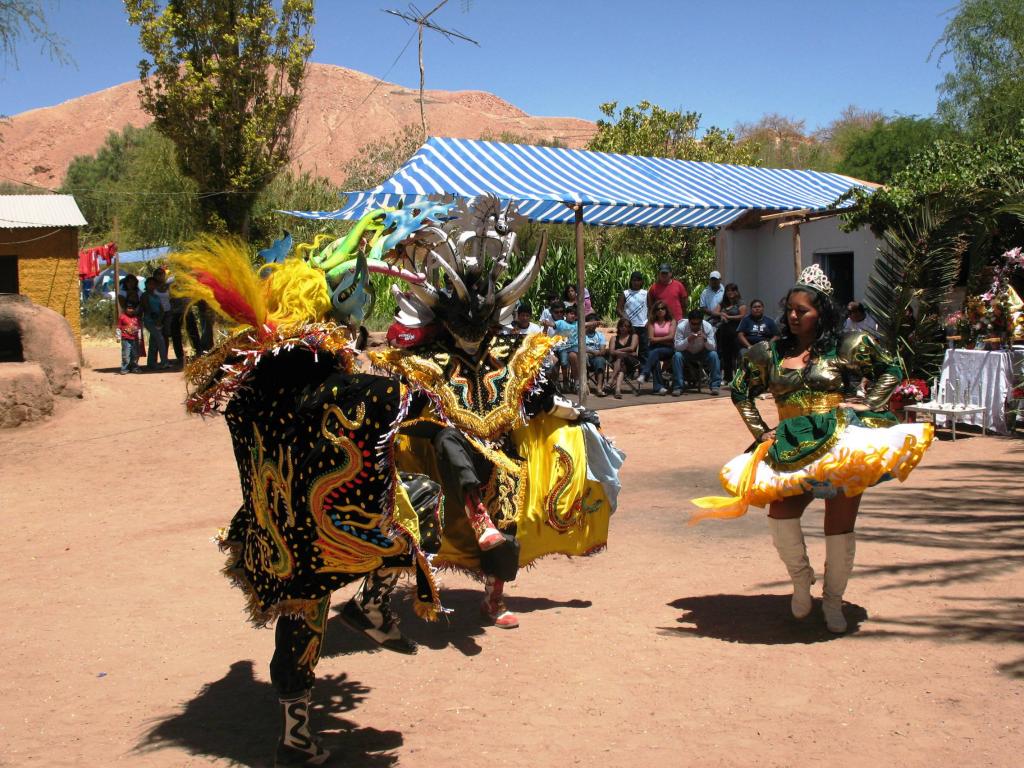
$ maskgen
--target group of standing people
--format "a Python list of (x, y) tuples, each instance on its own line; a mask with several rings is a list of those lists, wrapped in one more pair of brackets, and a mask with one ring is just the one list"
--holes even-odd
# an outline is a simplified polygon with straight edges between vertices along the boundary
[[(212, 347), (212, 320), (207, 309), (201, 307), (189, 314), (189, 300), (171, 295), (172, 278), (163, 267), (158, 267), (145, 281), (144, 288), (140, 288), (140, 281), (137, 275), (128, 274), (122, 279), (117, 293), (118, 307), (117, 331), (122, 351), (121, 374), (140, 373), (139, 359), (145, 354), (147, 371), (159, 371), (182, 367), (186, 360), (182, 328), (187, 328), (193, 350), (200, 353)], [(169, 349), (174, 351), (174, 365), (169, 360)]]
[[(671, 265), (665, 263), (660, 266), (657, 280), (646, 290), (641, 272), (632, 273), (629, 287), (618, 296), (617, 310), (620, 320), (626, 321), (637, 340), (635, 371), (635, 387), (651, 379), (654, 394), (682, 394), (687, 385), (687, 370), (692, 371), (698, 385), (706, 370), (711, 395), (718, 395), (723, 377), (730, 382), (745, 351), (755, 344), (778, 336), (779, 330), (775, 321), (764, 315), (764, 302), (756, 299), (748, 305), (743, 301), (737, 283), (723, 284), (718, 270), (710, 273), (708, 286), (701, 292), (696, 309), (687, 312), (689, 293), (684, 283), (673, 277)], [(666, 383), (663, 368), (670, 365), (671, 387)]]

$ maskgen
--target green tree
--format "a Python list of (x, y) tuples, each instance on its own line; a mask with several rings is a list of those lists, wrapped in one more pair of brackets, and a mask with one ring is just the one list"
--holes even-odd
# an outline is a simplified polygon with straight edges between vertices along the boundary
[(285, 216), (277, 212), (284, 210), (309, 211), (331, 211), (341, 206), (339, 191), (328, 179), (305, 172), (297, 175), (287, 168), (264, 190), (254, 205), (251, 232), (251, 240), (261, 248), (268, 246), (286, 230), (292, 234), (294, 243), (312, 242), (317, 233), (328, 231), (347, 231), (352, 225), (347, 222), (326, 222)]
[(848, 195), (859, 203), (845, 218), (845, 226), (854, 227), (866, 224), (878, 235), (900, 227), (927, 205), (941, 225), (930, 229), (948, 240), (959, 239), (967, 247), (966, 276), (973, 285), (980, 279), (984, 267), (993, 262), (1005, 251), (1024, 242), (1024, 223), (1016, 213), (1024, 204), (1024, 138), (1008, 137), (983, 143), (967, 139), (938, 140), (933, 146), (914, 156), (905, 168), (895, 173), (891, 184), (872, 193), (856, 190)]
[(939, 114), (958, 128), (989, 136), (1022, 135), (1024, 115), (1024, 5), (1018, 0), (963, 0), (935, 47), (941, 50), (939, 59), (950, 55), (955, 69), (947, 75), (940, 87)]
[(70, 164), (60, 191), (74, 196), (88, 223), (83, 232), (83, 244), (90, 245), (115, 240), (123, 250), (174, 243), (192, 236), (200, 226), (196, 185), (181, 174), (176, 163), (174, 145), (151, 126), (142, 129), (126, 126), (121, 133), (111, 132), (95, 155), (76, 157)]
[(307, 63), (314, 46), (311, 32), (313, 21), (312, 0), (224, 0), (214, 3), (202, 0), (124, 0), (130, 22), (139, 28), (140, 44), (149, 58), (140, 61), (141, 101), (159, 131), (174, 142), (183, 174), (195, 181), (207, 226), (247, 236), (252, 208), (260, 193), (289, 161), (294, 116)]
[(116, 187), (119, 194), (115, 201), (119, 225), (118, 235), (123, 248), (127, 249), (174, 244), (190, 239), (201, 229), (200, 210), (196, 183), (182, 174), (178, 166), (175, 145), (151, 126), (143, 130), (136, 144), (129, 153), (126, 167)]
[(835, 168), (840, 172), (864, 180), (885, 184), (890, 183), (898, 171), (906, 167), (914, 155), (933, 146), (938, 139), (948, 137), (951, 132), (947, 126), (932, 118), (905, 116), (876, 122), (873, 126), (850, 138)]

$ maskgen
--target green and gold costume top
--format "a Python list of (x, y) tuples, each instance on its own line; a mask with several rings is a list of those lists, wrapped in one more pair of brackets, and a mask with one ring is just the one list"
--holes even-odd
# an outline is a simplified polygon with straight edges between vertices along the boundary
[(781, 356), (775, 343), (762, 342), (750, 348), (731, 384), (732, 400), (751, 433), (757, 438), (770, 429), (756, 407), (755, 398), (766, 391), (774, 396), (780, 421), (795, 417), (830, 413), (844, 401), (844, 372), (873, 382), (866, 396), (868, 412), (883, 412), (892, 393), (904, 375), (897, 362), (881, 348), (872, 336), (863, 332), (853, 332), (844, 335), (836, 348), (821, 356), (813, 357), (804, 369), (783, 368)]

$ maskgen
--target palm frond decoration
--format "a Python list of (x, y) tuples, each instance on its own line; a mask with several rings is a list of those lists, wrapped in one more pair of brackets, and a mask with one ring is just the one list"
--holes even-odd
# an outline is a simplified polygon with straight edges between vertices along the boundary
[(916, 213), (902, 218), (882, 233), (883, 244), (866, 288), (866, 298), (871, 311), (878, 323), (882, 343), (899, 358), (905, 371), (910, 375), (931, 379), (937, 374), (943, 357), (943, 309), (956, 283), (965, 246), (962, 238), (949, 232), (947, 213), (934, 202), (925, 202)]

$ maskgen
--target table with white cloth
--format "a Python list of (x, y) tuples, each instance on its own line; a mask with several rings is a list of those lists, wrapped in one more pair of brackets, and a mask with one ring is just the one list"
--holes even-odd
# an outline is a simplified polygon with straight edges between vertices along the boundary
[(1010, 430), (1007, 417), (1007, 404), (1011, 396), (1016, 376), (1021, 375), (1021, 367), (1024, 363), (1024, 350), (979, 350), (951, 349), (946, 351), (935, 398), (945, 402), (978, 405), (985, 409), (983, 413), (976, 413), (961, 419), (965, 423), (981, 426), (987, 422), (987, 427), (1000, 434), (1008, 434)]

